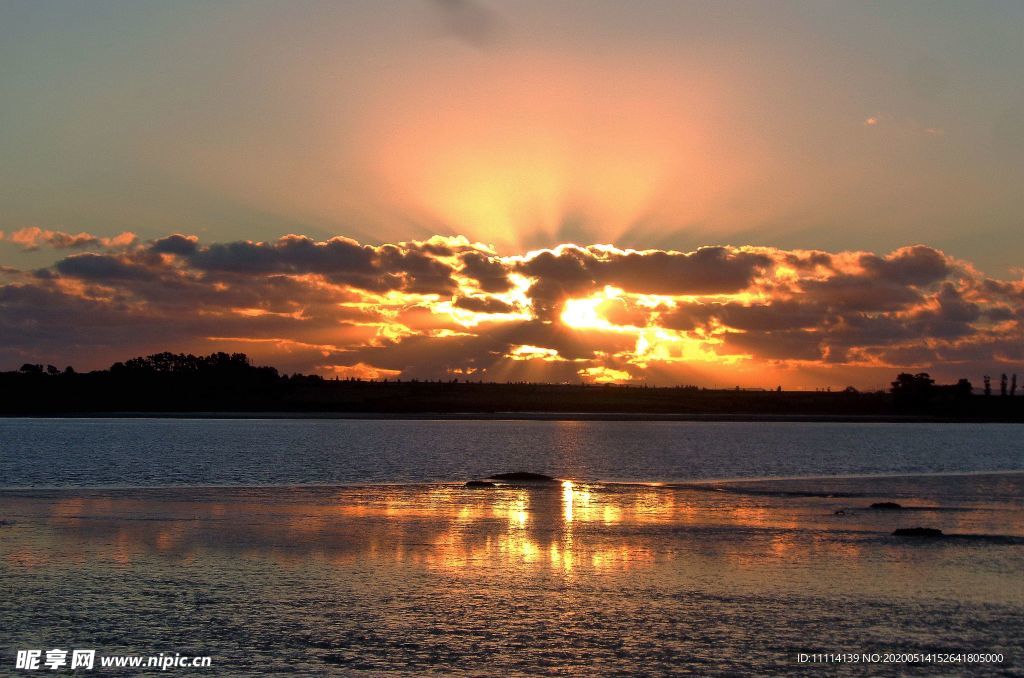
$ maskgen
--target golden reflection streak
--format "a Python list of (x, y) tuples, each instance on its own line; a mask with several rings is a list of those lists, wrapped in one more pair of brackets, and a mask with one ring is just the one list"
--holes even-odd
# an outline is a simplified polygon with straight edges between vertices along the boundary
[(573, 483), (566, 479), (562, 484), (563, 491), (562, 493), (563, 513), (564, 519), (567, 524), (573, 522)]
[[(294, 503), (217, 495), (215, 501), (167, 504), (119, 497), (72, 498), (47, 504), (41, 514), (51, 539), (83, 539), (90, 543), (89, 558), (125, 566), (149, 554), (183, 560), (210, 548), (229, 548), (241, 553), (271, 553), (272, 557), (298, 563), (309, 558), (341, 563), (368, 559), (375, 562), (414, 563), (424, 567), (457, 570), (497, 564), (543, 566), (568, 574), (578, 569), (624, 570), (652, 563), (656, 557), (649, 544), (625, 534), (610, 538), (594, 526), (666, 524), (742, 525), (799, 530), (804, 520), (743, 499), (718, 507), (704, 497), (657, 487), (618, 488), (566, 480), (553, 487), (520, 488), (504, 487), (481, 491), (452, 486), (377, 488), (298, 498)], [(34, 554), (51, 546), (35, 543), (11, 544), (6, 560), (31, 568)], [(782, 558), (795, 546), (784, 536), (765, 543), (763, 550)], [(120, 515), (154, 515), (168, 523), (124, 522)]]

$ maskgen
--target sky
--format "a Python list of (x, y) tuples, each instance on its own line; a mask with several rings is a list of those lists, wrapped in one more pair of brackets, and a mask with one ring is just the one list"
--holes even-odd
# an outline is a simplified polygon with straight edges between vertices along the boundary
[(881, 387), (900, 370), (927, 371), (944, 380), (1024, 369), (1024, 80), (1024, 5), (1018, 2), (757, 2), (460, 0), (81, 2), (0, 0), (0, 370), (33, 361), (93, 369), (148, 352), (243, 351), (280, 369), (342, 376), (617, 382), (787, 388)]

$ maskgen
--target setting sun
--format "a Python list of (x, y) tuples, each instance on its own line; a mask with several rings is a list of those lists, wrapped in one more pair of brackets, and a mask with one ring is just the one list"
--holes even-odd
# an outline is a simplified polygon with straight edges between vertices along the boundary
[(621, 297), (623, 291), (609, 286), (589, 297), (580, 299), (566, 299), (564, 309), (560, 316), (561, 321), (566, 325), (575, 329), (597, 329), (611, 331), (636, 331), (636, 328), (619, 326), (608, 321), (602, 313), (603, 308), (609, 303)]

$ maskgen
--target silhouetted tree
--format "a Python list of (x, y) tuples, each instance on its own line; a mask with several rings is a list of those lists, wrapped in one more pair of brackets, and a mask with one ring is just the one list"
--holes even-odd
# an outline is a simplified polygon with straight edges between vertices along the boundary
[(1008, 377), (1006, 373), (1002, 373), (1000, 381), (1000, 394), (1004, 397), (1008, 395)]
[(1012, 376), (1010, 390), (1010, 395), (1015, 396), (1017, 388), (1017, 375), (1015, 372)]
[(984, 389), (984, 396), (990, 396), (992, 391), (991, 388), (991, 380), (989, 375), (984, 375), (983, 379)]
[(931, 400), (934, 393), (934, 380), (926, 373), (911, 374), (907, 373), (900, 373), (892, 384), (891, 391), (896, 402), (903, 406), (921, 406), (926, 404)]
[(26, 374), (43, 374), (43, 365), (39, 364), (32, 364), (26, 363), (21, 366), (19, 371)]
[(970, 397), (973, 393), (973, 387), (969, 380), (965, 378), (960, 378), (955, 386), (955, 393), (958, 398)]
[(46, 372), (48, 375), (55, 376), (59, 374), (60, 370), (55, 366), (49, 363), (46, 367)]
[(906, 373), (900, 373), (892, 384), (891, 392), (894, 394), (925, 395), (930, 391), (935, 381), (926, 373), (920, 373), (913, 375)]

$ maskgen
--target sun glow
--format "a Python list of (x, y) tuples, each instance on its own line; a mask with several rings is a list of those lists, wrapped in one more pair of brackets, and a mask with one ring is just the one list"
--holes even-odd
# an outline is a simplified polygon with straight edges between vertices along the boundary
[[(560, 318), (562, 323), (577, 331), (602, 331), (636, 336), (634, 349), (616, 353), (614, 357), (626, 363), (644, 369), (655, 363), (689, 363), (694, 362), (732, 364), (750, 357), (746, 355), (721, 355), (715, 349), (724, 343), (719, 336), (721, 329), (714, 327), (687, 332), (660, 327), (652, 320), (644, 320), (638, 324), (618, 324), (609, 320), (608, 315), (625, 310), (624, 316), (636, 319), (644, 317), (633, 313), (632, 308), (648, 311), (659, 308), (674, 308), (677, 302), (673, 298), (644, 295), (630, 295), (618, 288), (608, 286), (590, 297), (566, 300)], [(598, 383), (611, 383), (628, 381), (633, 378), (628, 370), (606, 366), (580, 370), (579, 375)]]
[(620, 326), (612, 323), (602, 314), (602, 306), (623, 296), (623, 290), (609, 286), (606, 286), (602, 291), (586, 298), (566, 300), (560, 319), (566, 325), (574, 329), (595, 329), (609, 331), (625, 331), (636, 332), (637, 328), (629, 326)]
[(505, 313), (492, 312), (486, 313), (461, 308), (456, 306), (450, 301), (443, 301), (430, 305), (431, 313), (449, 316), (452, 321), (466, 328), (474, 328), (483, 323), (492, 323), (529, 320), (532, 316), (524, 311)]
[(629, 382), (633, 377), (629, 372), (602, 366), (580, 369), (577, 374), (595, 383), (607, 384), (612, 383)]
[(554, 349), (547, 348), (529, 345), (520, 345), (513, 348), (507, 357), (516, 360), (529, 360), (538, 359), (546, 361), (564, 361), (565, 359), (559, 356), (558, 351)]
[(402, 207), (509, 251), (532, 245), (545, 245), (581, 231), (616, 240), (629, 224), (647, 217), (670, 197), (688, 212), (705, 210), (723, 186), (735, 184), (738, 161), (726, 162), (733, 154), (709, 152), (720, 115), (722, 89), (713, 78), (697, 69), (671, 78), (655, 67), (626, 72), (612, 64), (586, 64), (556, 52), (537, 52), (494, 55), (461, 74), (456, 87), (449, 71), (429, 71), (377, 93), (359, 132), (367, 141), (363, 159), (389, 186), (389, 199), (401, 201)]

